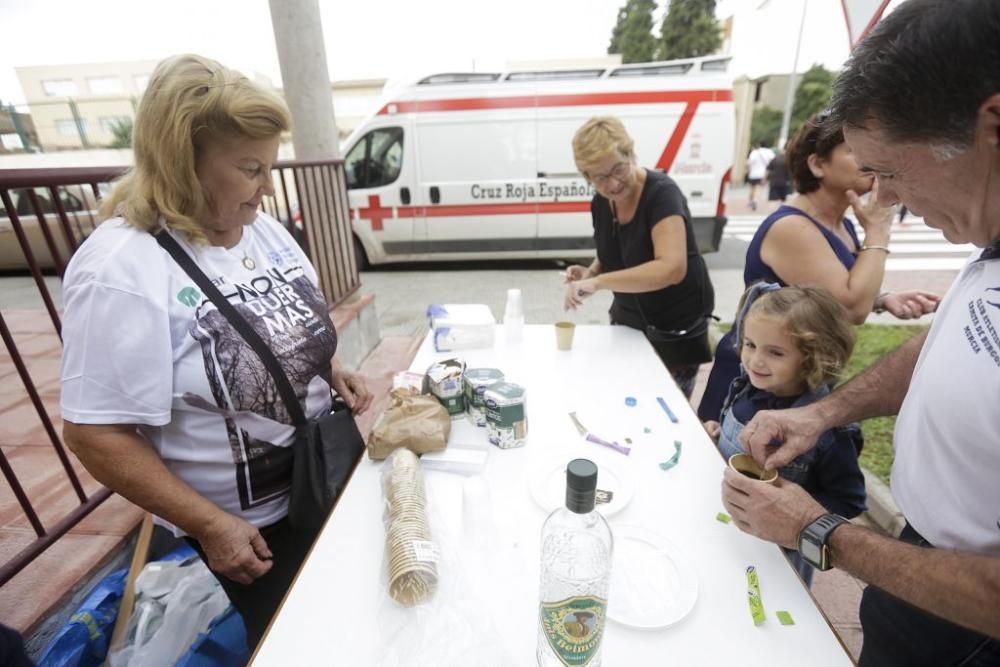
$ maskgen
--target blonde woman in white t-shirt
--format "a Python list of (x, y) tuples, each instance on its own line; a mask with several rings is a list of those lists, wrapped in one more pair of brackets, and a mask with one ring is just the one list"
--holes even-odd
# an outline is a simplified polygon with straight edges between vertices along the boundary
[(290, 527), (287, 517), (294, 425), (258, 357), (150, 233), (169, 233), (269, 345), (288, 376), (307, 418), (329, 411), (331, 386), (358, 415), (370, 407), (371, 395), (362, 376), (344, 370), (335, 362), (336, 334), (310, 262), (283, 226), (258, 210), (263, 197), (275, 193), (270, 177), (281, 135), (291, 125), (287, 106), (278, 96), (210, 59), (184, 54), (159, 63), (138, 106), (134, 128), (135, 167), (119, 181), (102, 206), (104, 221), (75, 254), (65, 276), (64, 345), (61, 405), (66, 443), (96, 479), (151, 513), (198, 549), (245, 620), (250, 650), (256, 645), (316, 535)]

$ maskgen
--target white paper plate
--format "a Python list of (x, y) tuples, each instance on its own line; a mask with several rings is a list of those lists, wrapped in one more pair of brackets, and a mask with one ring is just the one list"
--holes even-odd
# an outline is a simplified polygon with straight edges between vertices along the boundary
[(608, 615), (613, 621), (636, 628), (661, 628), (676, 624), (688, 615), (693, 608), (698, 594), (697, 571), (682, 550), (662, 536), (634, 526), (614, 526), (612, 530), (614, 537), (614, 552), (608, 608)]
[[(536, 503), (547, 513), (565, 505), (566, 481), (566, 466), (572, 459), (580, 457), (567, 454), (563, 459), (543, 461), (533, 472), (528, 481), (531, 494)], [(608, 459), (603, 456), (586, 456), (598, 466), (598, 474), (597, 489), (613, 492), (611, 503), (599, 503), (596, 507), (606, 518), (622, 510), (630, 501), (634, 493), (634, 478), (626, 466)]]

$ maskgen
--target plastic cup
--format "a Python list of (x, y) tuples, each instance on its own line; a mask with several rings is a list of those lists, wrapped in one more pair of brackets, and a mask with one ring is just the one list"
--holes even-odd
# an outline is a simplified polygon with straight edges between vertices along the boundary
[(557, 349), (567, 351), (572, 348), (573, 339), (575, 331), (575, 324), (567, 321), (561, 321), (555, 323)]
[(505, 322), (511, 319), (516, 319), (523, 318), (523, 310), (521, 294), (521, 290), (516, 288), (507, 289), (507, 298), (504, 318)]
[(778, 476), (777, 470), (774, 469), (766, 471), (757, 463), (751, 455), (744, 453), (732, 455), (728, 461), (729, 467), (735, 471), (755, 480), (773, 484)]

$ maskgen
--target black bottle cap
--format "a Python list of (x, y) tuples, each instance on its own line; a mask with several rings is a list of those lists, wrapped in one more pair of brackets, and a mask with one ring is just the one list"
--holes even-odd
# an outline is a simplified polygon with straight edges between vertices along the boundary
[(597, 466), (591, 461), (586, 459), (574, 459), (567, 464), (566, 508), (575, 513), (584, 514), (594, 510), (598, 471)]

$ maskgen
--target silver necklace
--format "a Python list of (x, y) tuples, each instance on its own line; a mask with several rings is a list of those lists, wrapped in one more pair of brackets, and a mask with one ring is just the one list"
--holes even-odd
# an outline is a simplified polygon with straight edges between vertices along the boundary
[(252, 258), (245, 252), (243, 258), (242, 263), (245, 268), (249, 270), (253, 270), (256, 268), (256, 264)]

